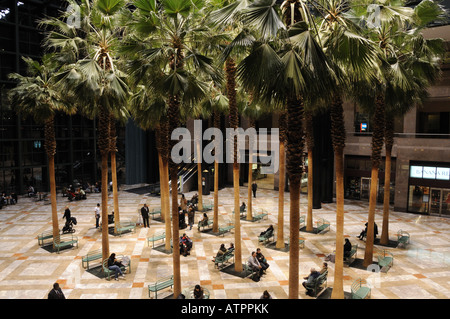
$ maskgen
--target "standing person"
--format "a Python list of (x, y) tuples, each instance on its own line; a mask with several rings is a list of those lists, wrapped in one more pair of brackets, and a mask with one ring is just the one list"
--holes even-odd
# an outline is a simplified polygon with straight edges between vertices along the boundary
[(54, 283), (53, 285), (53, 289), (49, 292), (48, 297), (48, 299), (66, 299), (63, 292), (62, 291), (58, 283)]
[(143, 220), (144, 227), (149, 227), (149, 209), (146, 203), (144, 203), (144, 205), (141, 209), (141, 213)]
[(187, 209), (187, 201), (184, 194), (181, 194), (180, 204), (180, 208), (184, 211), (188, 210)]
[(97, 205), (95, 208), (95, 212), (96, 224), (96, 228), (99, 228), (100, 211), (100, 205), (98, 202)]
[(71, 217), (71, 212), (68, 205), (67, 207), (66, 205), (64, 214), (63, 216), (63, 220), (65, 217), (66, 221), (70, 221), (69, 220)]
[(194, 225), (195, 219), (195, 211), (193, 207), (194, 206), (190, 206), (188, 209), (188, 221), (190, 228), (191, 231), (193, 226)]
[(257, 185), (255, 181), (252, 183), (252, 185), (253, 197), (256, 198)]

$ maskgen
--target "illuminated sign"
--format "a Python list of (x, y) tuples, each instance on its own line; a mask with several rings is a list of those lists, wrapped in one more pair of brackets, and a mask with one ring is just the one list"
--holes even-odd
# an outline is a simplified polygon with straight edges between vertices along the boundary
[(361, 132), (365, 132), (367, 129), (367, 123), (360, 123), (360, 130)]
[(450, 168), (442, 167), (419, 166), (418, 166), (410, 166), (410, 177), (415, 178), (431, 179), (444, 180), (450, 180)]

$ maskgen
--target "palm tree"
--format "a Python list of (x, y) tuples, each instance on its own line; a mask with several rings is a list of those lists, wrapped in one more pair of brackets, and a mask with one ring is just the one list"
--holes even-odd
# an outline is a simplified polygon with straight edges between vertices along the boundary
[(60, 234), (58, 222), (56, 190), (55, 175), (55, 165), (56, 143), (54, 125), (54, 117), (56, 113), (61, 112), (68, 114), (73, 114), (75, 110), (61, 93), (61, 89), (56, 85), (55, 74), (57, 67), (53, 61), (53, 55), (48, 54), (43, 56), (41, 63), (30, 58), (22, 58), (27, 66), (28, 77), (15, 73), (9, 74), (9, 78), (17, 82), (17, 86), (11, 89), (8, 94), (12, 107), (20, 114), (25, 117), (32, 116), (36, 123), (44, 125), (44, 145), (48, 159), (51, 207), (52, 215), (53, 238), (56, 238)]
[[(211, 12), (211, 22), (215, 25), (222, 29), (231, 30), (233, 34), (233, 40), (227, 44), (220, 59), (220, 63), (225, 63), (226, 90), (229, 106), (229, 111), (230, 127), (236, 130), (239, 124), (239, 118), (236, 82), (236, 59), (239, 59), (243, 52), (253, 41), (253, 36), (247, 29), (243, 28), (240, 18), (241, 11), (247, 6), (248, 1), (243, 0), (230, 3), (219, 9)], [(242, 262), (241, 233), (240, 224), (240, 214), (237, 213), (240, 211), (239, 186), (239, 168), (237, 146), (237, 136), (234, 137), (233, 164), (233, 183), (234, 197), (235, 252), (235, 271), (239, 272), (243, 271)]]
[(357, 81), (368, 84), (373, 78), (373, 73), (377, 71), (373, 44), (363, 37), (362, 29), (355, 23), (353, 17), (354, 1), (329, 0), (316, 1), (316, 9), (319, 13), (316, 18), (320, 36), (327, 55), (333, 63), (334, 68), (337, 75), (337, 80), (332, 86), (328, 96), (324, 96), (316, 102), (329, 106), (331, 122), (331, 135), (334, 154), (336, 185), (336, 246), (334, 282), (332, 298), (337, 299), (344, 299), (343, 280), (343, 253), (344, 231), (344, 152), (346, 136), (344, 120), (343, 101), (345, 96), (351, 97), (353, 93), (352, 82)]
[[(250, 91), (258, 92), (259, 98), (275, 101), (280, 105), (284, 105), (287, 113), (287, 169), (290, 191), (290, 240), (289, 263), (289, 299), (298, 298), (299, 246), (299, 218), (300, 186), (303, 169), (303, 157), (304, 135), (303, 125), (304, 113), (304, 103), (309, 95), (315, 94), (331, 84), (332, 75), (328, 60), (316, 39), (312, 24), (302, 20), (306, 19), (308, 14), (303, 5), (299, 2), (285, 8), (287, 1), (282, 5), (284, 21), (289, 23), (285, 26), (281, 17), (276, 9), (275, 1), (261, 0), (249, 5), (243, 14), (246, 23), (257, 26), (262, 38), (253, 46), (252, 51), (240, 64), (238, 71), (245, 89)], [(300, 10), (298, 14), (294, 12)]]
[[(152, 69), (155, 76), (145, 85), (153, 89), (159, 97), (163, 98), (167, 106), (169, 133), (180, 126), (181, 113), (188, 114), (186, 110), (202, 100), (206, 91), (206, 85), (203, 79), (208, 76), (215, 78), (216, 72), (212, 65), (211, 59), (199, 53), (198, 49), (201, 43), (208, 41), (208, 29), (205, 25), (205, 2), (185, 0), (164, 0), (159, 2), (153, 1), (134, 1), (135, 11), (126, 15), (128, 38), (126, 48), (145, 57), (143, 64), (137, 61), (136, 74)], [(178, 210), (178, 164), (169, 156), (169, 171), (172, 190), (172, 214), (173, 242), (176, 248), (179, 239)], [(178, 296), (181, 292), (180, 255), (179, 249), (173, 249), (174, 296)], [(171, 139), (168, 147), (172, 148), (178, 142)]]
[(308, 202), (307, 213), (306, 232), (313, 232), (313, 218), (312, 214), (313, 198), (313, 158), (314, 142), (313, 119), (313, 114), (311, 110), (307, 110), (305, 113), (305, 134), (307, 143), (308, 163), (308, 177), (307, 190)]
[[(118, 41), (122, 32), (122, 28), (118, 23), (119, 14), (124, 8), (125, 1), (111, 0), (85, 0), (79, 1), (68, 0), (70, 6), (74, 12), (68, 11), (61, 13), (60, 17), (43, 19), (40, 24), (51, 29), (46, 33), (45, 45), (48, 50), (55, 50), (66, 63), (57, 76), (62, 89), (77, 97), (74, 102), (85, 116), (98, 119), (98, 144), (101, 156), (102, 188), (102, 225), (108, 225), (108, 159), (110, 152), (110, 113), (126, 104), (126, 100), (129, 96), (129, 91), (116, 59)], [(102, 255), (104, 260), (109, 257), (109, 248), (108, 227), (102, 227)], [(80, 26), (71, 25), (69, 18), (75, 11), (80, 17)]]

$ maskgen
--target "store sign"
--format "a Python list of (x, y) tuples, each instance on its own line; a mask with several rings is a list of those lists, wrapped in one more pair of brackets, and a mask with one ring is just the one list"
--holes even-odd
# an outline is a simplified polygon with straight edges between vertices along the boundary
[(450, 168), (441, 167), (419, 166), (410, 166), (410, 177), (415, 178), (431, 179), (444, 180), (450, 180)]

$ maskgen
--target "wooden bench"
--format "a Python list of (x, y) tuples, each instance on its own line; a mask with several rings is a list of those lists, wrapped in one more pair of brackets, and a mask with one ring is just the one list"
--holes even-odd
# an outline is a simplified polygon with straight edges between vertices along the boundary
[[(38, 241), (38, 245), (40, 246), (44, 244), (44, 240), (49, 239), (53, 239), (53, 230), (49, 230), (42, 233), (37, 236)], [(58, 230), (58, 234), (61, 234), (61, 230)]]
[[(108, 259), (104, 259), (102, 263), (102, 268), (106, 278), (109, 280), (111, 279), (111, 275), (115, 275), (115, 271), (108, 268)], [(126, 272), (128, 269), (128, 273), (131, 273), (131, 260), (130, 260), (128, 265), (124, 265), (119, 268), (124, 272)], [(124, 256), (122, 255), (116, 255), (116, 259), (120, 261), (121, 260), (122, 260)]]
[(102, 249), (98, 249), (98, 250), (91, 251), (86, 254), (86, 255), (82, 257), (82, 267), (88, 269), (89, 269), (89, 262), (100, 259), (101, 261), (102, 257)]
[(366, 299), (370, 298), (371, 292), (371, 288), (365, 285), (367, 284), (366, 280), (359, 278), (353, 282), (351, 288), (351, 298), (354, 299)]
[(207, 223), (200, 221), (198, 223), (198, 231), (201, 231), (201, 228), (207, 228), (212, 227), (213, 223), (213, 221), (209, 219), (205, 222)]
[(155, 283), (151, 284), (148, 285), (149, 296), (151, 299), (151, 293), (152, 291), (155, 295), (155, 299), (157, 299), (157, 292), (166, 288), (171, 287), (172, 289), (174, 282), (173, 275), (158, 279)]
[(153, 246), (154, 248), (154, 242), (160, 240), (165, 240), (165, 232), (161, 232), (163, 233), (155, 233), (153, 236), (147, 237), (147, 243), (149, 247), (149, 243), (152, 242), (153, 244), (152, 248)]
[(378, 265), (387, 272), (390, 268), (391, 267), (393, 266), (394, 258), (393, 254), (390, 252), (385, 250), (381, 250), (377, 252), (377, 255)]
[(73, 248), (75, 243), (76, 244), (78, 249), (78, 237), (72, 234), (65, 234), (63, 235), (57, 235), (59, 236), (53, 239), (53, 246), (57, 251), (58, 254), (60, 250), (60, 249), (67, 246), (72, 246)]
[(136, 227), (136, 223), (129, 221), (120, 221), (116, 223), (116, 232), (121, 236), (123, 232), (130, 231), (136, 232), (135, 231)]
[[(317, 296), (318, 292), (322, 289), (320, 288), (325, 288), (327, 285), (327, 277), (328, 271), (326, 271), (313, 280), (313, 282), (309, 284), (305, 284), (307, 289), (312, 291), (313, 292), (313, 296)], [(322, 286), (322, 285), (326, 285), (323, 287)]]
[(317, 222), (316, 233), (320, 233), (328, 229), (329, 231), (330, 226), (330, 222), (322, 218)]
[(264, 243), (262, 244), (267, 244), (267, 242), (271, 239), (269, 238), (274, 238), (274, 231), (269, 231), (267, 232), (262, 235), (258, 236), (258, 241)]
[(214, 262), (214, 266), (218, 268), (220, 268), (220, 265), (222, 265), (222, 266), (232, 258), (234, 259), (234, 253), (232, 252), (228, 252), (228, 251), (223, 254), (224, 255), (217, 256), (215, 257)]
[(400, 244), (401, 245), (404, 247), (406, 247), (410, 242), (410, 235), (409, 233), (405, 231), (399, 230), (397, 234), (397, 248)]
[(231, 230), (235, 228), (234, 224), (232, 223), (230, 223), (227, 225), (220, 226), (219, 224), (219, 232), (223, 237), (226, 232), (231, 232)]
[(352, 245), (352, 248), (350, 252), (346, 257), (344, 254), (343, 261), (348, 265), (350, 265), (356, 258), (358, 246), (358, 244), (354, 245)]

